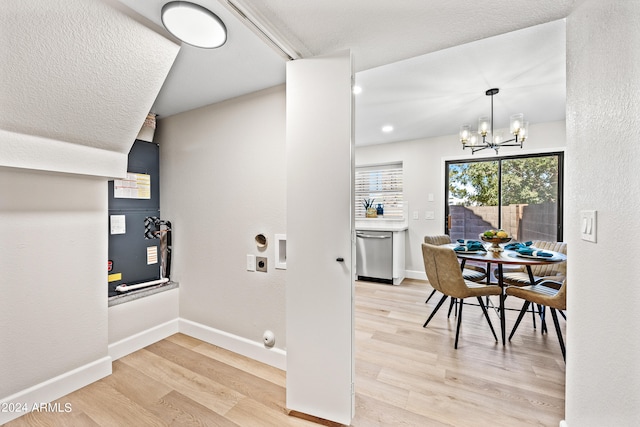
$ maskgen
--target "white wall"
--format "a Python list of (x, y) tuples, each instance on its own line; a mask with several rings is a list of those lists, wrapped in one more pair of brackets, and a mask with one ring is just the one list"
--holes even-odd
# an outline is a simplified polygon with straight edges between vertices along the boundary
[[(0, 323), (0, 401), (7, 399), (19, 402), (46, 401), (62, 396), (75, 388), (66, 383), (63, 377), (70, 379), (74, 386), (81, 387), (110, 372), (110, 361), (107, 356), (107, 300), (106, 277), (107, 243), (107, 182), (103, 179), (80, 176), (0, 168)], [(85, 379), (76, 382), (72, 372), (76, 369), (92, 371)], [(0, 413), (0, 425), (9, 417), (21, 414)], [(94, 364), (99, 365), (101, 372), (94, 372), (88, 366)]]
[(108, 307), (108, 333), (109, 355), (114, 360), (138, 350), (178, 332), (179, 328), (178, 313), (179, 289), (176, 288)]
[[(637, 364), (640, 359), (640, 295), (636, 261), (630, 252), (620, 252), (628, 247), (633, 248), (640, 238), (640, 181), (637, 174), (640, 169), (640, 146), (638, 142), (640, 122), (640, 104), (636, 101), (640, 88), (640, 1), (587, 0), (567, 19), (567, 142), (566, 233), (569, 249), (568, 277), (570, 286), (567, 293), (569, 323), (567, 328), (566, 425), (571, 427), (639, 425), (640, 417), (640, 371)], [(597, 243), (584, 242), (579, 237), (579, 210), (597, 209)]]
[[(285, 233), (286, 217), (285, 87), (280, 86), (160, 120), (155, 139), (160, 145), (161, 171), (161, 209), (164, 218), (171, 221), (173, 226), (173, 256), (172, 279), (180, 283), (180, 317), (184, 320), (262, 345), (262, 337), (265, 330), (274, 331), (277, 349), (285, 349), (285, 270), (274, 270), (275, 234)], [(247, 272), (246, 254), (268, 257), (268, 272)], [(254, 239), (257, 233), (266, 234), (269, 244), (264, 252), (258, 249)]]
[[(495, 157), (495, 152), (488, 150), (471, 155), (469, 150), (463, 150), (456, 134), (447, 136), (369, 146), (356, 146), (356, 166), (402, 161), (404, 174), (404, 195), (408, 205), (409, 218), (406, 245), (406, 263), (407, 277), (425, 279), (421, 248), (424, 235), (431, 234), (443, 234), (445, 221), (444, 214), (445, 185), (444, 180), (444, 160), (490, 157)], [(530, 126), (530, 137), (525, 141), (523, 150), (517, 147), (505, 147), (500, 150), (500, 155), (523, 154), (542, 151), (563, 150), (565, 145), (565, 122), (561, 121), (534, 125)], [(425, 220), (425, 211), (435, 211), (435, 220)], [(411, 219), (414, 211), (419, 211), (419, 220)], [(428, 193), (434, 194), (434, 202), (428, 202)]]

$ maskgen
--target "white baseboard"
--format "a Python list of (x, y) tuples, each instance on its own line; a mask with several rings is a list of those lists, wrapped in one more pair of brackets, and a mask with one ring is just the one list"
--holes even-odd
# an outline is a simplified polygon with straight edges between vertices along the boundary
[[(0, 411), (0, 425), (1, 425), (21, 416), (42, 404), (51, 402), (111, 374), (112, 372), (112, 362), (111, 357), (106, 356), (95, 361), (35, 385), (5, 398), (0, 399), (0, 404), (5, 403), (13, 403), (9, 409), (15, 409), (8, 412)], [(61, 406), (60, 410), (65, 410), (64, 401)], [(21, 410), (16, 411), (15, 403)], [(24, 407), (28, 411), (22, 411)]]
[(427, 281), (426, 273), (423, 271), (417, 271), (405, 270), (405, 277), (410, 279), (423, 280)]
[(559, 424), (559, 427), (568, 427), (568, 423), (564, 420), (561, 420)]
[(179, 332), (242, 355), (280, 369), (286, 370), (286, 351), (275, 348), (266, 348), (262, 342), (253, 341), (214, 328), (181, 318), (179, 321)]
[(149, 329), (145, 330), (116, 342), (108, 346), (108, 352), (112, 360), (116, 360), (127, 355), (179, 332), (179, 321), (177, 318)]

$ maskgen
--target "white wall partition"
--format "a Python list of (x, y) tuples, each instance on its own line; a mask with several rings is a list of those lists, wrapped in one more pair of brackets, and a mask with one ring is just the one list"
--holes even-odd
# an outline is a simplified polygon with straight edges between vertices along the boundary
[(352, 188), (353, 184), (352, 99), (351, 89), (352, 73), (350, 52), (295, 61), (287, 63), (287, 368), (287, 407), (292, 410), (350, 425), (353, 412), (353, 242), (353, 217)]
[[(272, 88), (161, 119), (154, 140), (160, 143), (161, 175), (161, 210), (164, 217), (172, 222), (173, 229), (172, 280), (179, 282), (181, 331), (264, 362), (284, 368), (285, 330), (285, 270), (275, 269), (275, 234), (286, 234), (285, 91), (284, 85)], [(267, 257), (267, 273), (247, 270), (247, 255)], [(275, 333), (275, 347), (266, 349), (262, 340), (266, 329)], [(255, 236), (261, 232), (268, 238), (268, 246), (257, 248)]]
[[(107, 243), (107, 182), (102, 179), (73, 175), (29, 171), (0, 167), (0, 346), (0, 402), (26, 404), (30, 410), (34, 403), (51, 401), (111, 373), (111, 361), (107, 353), (107, 300), (106, 277)], [(25, 412), (5, 410), (0, 412), (0, 425)]]
[[(640, 238), (640, 223), (638, 219), (640, 192), (640, 146), (637, 142), (640, 123), (640, 104), (636, 101), (640, 89), (640, 1), (587, 0), (570, 15), (567, 21), (567, 144), (566, 232), (569, 248), (567, 305), (566, 426), (574, 427), (639, 425), (640, 417), (640, 371), (637, 364), (640, 359), (640, 286), (638, 282), (637, 263), (632, 254), (633, 246)], [(597, 210), (597, 243), (580, 240), (580, 210)]]

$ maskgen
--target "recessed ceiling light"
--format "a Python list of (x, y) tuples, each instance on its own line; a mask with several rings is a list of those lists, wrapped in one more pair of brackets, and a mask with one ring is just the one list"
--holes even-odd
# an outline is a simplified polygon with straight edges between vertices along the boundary
[(226, 27), (219, 17), (209, 10), (199, 5), (190, 2), (182, 1), (173, 1), (163, 5), (161, 15), (163, 24), (170, 33), (185, 43), (196, 47), (207, 48), (216, 48), (221, 46), (226, 42), (227, 36)]
[(389, 133), (393, 131), (394, 130), (393, 126), (389, 125), (386, 125), (382, 127), (382, 131), (385, 133)]

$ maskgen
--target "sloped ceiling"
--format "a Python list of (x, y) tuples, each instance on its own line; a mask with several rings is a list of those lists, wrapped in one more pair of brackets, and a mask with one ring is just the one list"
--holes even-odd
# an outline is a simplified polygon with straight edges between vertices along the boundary
[(164, 81), (179, 50), (178, 45), (123, 13), (118, 4), (107, 0), (4, 0), (0, 12), (0, 132), (0, 166), (14, 167), (102, 176), (122, 176), (126, 171), (127, 155)]

